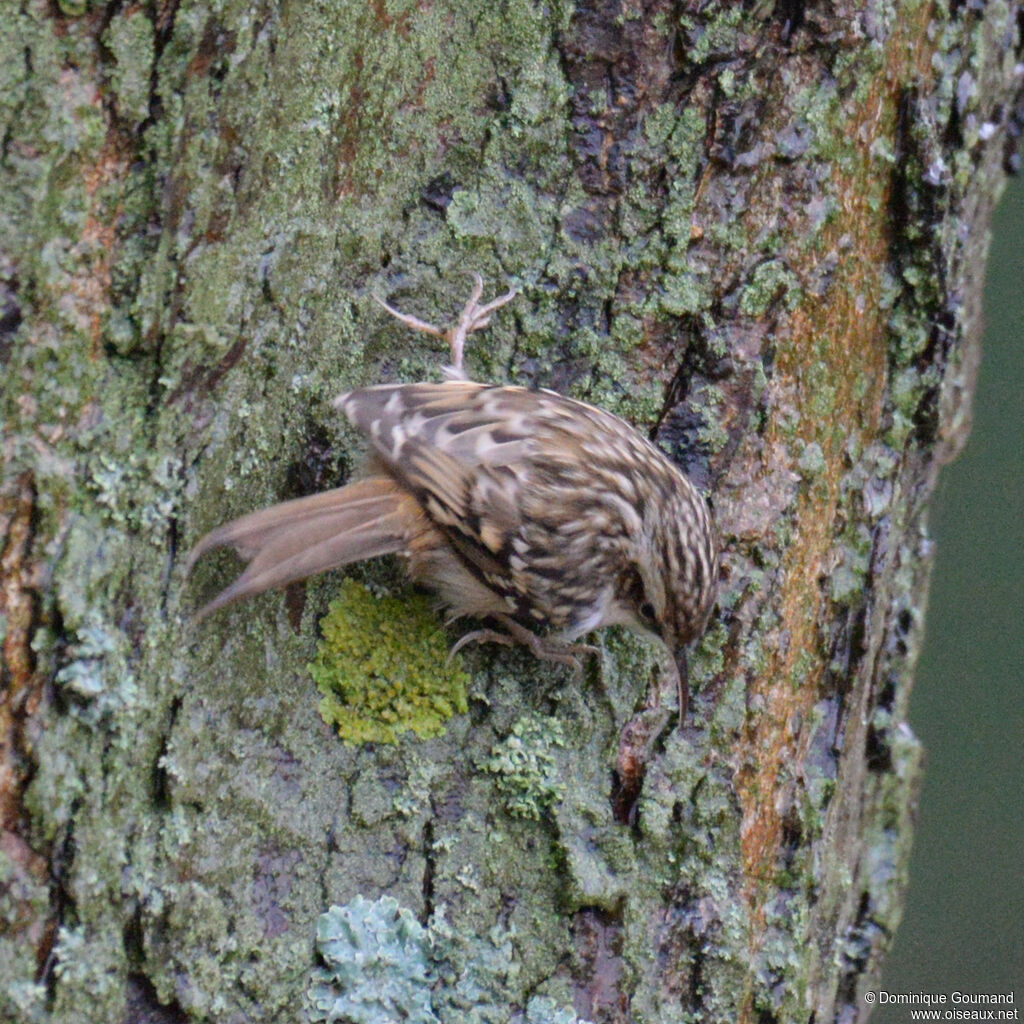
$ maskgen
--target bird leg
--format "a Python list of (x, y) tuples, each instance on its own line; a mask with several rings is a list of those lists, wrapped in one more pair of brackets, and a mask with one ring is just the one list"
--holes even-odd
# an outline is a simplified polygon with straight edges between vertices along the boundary
[(528, 648), (533, 655), (540, 660), (555, 662), (569, 666), (572, 670), (574, 680), (578, 680), (583, 673), (578, 657), (601, 653), (598, 647), (585, 644), (565, 644), (547, 643), (528, 629), (509, 617), (502, 615), (495, 616), (504, 628), (504, 632), (487, 628), (473, 631), (465, 635), (454, 644), (449, 653), (449, 659), (470, 642), (482, 643), (491, 642), (509, 646), (520, 644)]
[(483, 280), (479, 274), (473, 273), (474, 287), (457, 324), (445, 330), (407, 314), (402, 313), (377, 296), (372, 294), (373, 299), (394, 317), (411, 328), (444, 339), (449, 345), (452, 361), (447, 375), (452, 379), (467, 379), (462, 365), (465, 342), (469, 334), (488, 326), (491, 314), (514, 298), (517, 294), (514, 289), (484, 305), (478, 304), (483, 291)]

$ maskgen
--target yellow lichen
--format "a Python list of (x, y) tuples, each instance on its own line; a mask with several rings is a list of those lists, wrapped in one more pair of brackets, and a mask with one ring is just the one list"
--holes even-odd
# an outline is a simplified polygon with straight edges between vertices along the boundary
[(469, 679), (456, 659), (448, 661), (447, 640), (427, 599), (420, 597), (376, 597), (355, 580), (344, 580), (339, 598), (330, 603), (328, 614), (320, 621), (322, 636), (315, 661), (308, 668), (322, 695), (319, 710), (324, 720), (335, 727), (346, 743), (396, 742), (401, 733), (410, 730), (423, 739), (442, 734), (445, 720), (467, 710), (466, 687)]

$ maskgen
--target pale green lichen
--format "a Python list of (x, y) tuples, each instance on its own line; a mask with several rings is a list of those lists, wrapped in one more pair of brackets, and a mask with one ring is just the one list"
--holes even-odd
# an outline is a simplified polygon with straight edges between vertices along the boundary
[(763, 315), (774, 301), (781, 297), (785, 298), (787, 308), (794, 309), (800, 297), (796, 275), (779, 259), (767, 261), (758, 266), (751, 276), (740, 297), (739, 308), (744, 315), (756, 317)]
[(506, 810), (514, 817), (536, 820), (562, 800), (565, 788), (560, 780), (554, 749), (566, 746), (562, 723), (560, 719), (525, 716), (516, 721), (509, 736), (492, 748), (490, 755), (479, 766), (496, 777), (496, 787), (503, 797)]
[(467, 711), (466, 687), (469, 679), (456, 660), (448, 661), (447, 642), (427, 599), (419, 597), (376, 597), (357, 581), (347, 580), (342, 583), (340, 598), (330, 603), (328, 614), (321, 621), (322, 640), (309, 671), (323, 696), (318, 709), (326, 722), (336, 727), (340, 736), (349, 743), (395, 742), (402, 733), (410, 730), (423, 739), (440, 735), (448, 718)]
[(733, 52), (736, 46), (736, 38), (744, 13), (740, 6), (726, 5), (723, 9), (710, 11), (701, 18), (695, 16), (685, 15), (680, 18), (680, 25), (685, 33), (689, 49), (688, 58), (695, 64), (703, 63), (715, 54)]

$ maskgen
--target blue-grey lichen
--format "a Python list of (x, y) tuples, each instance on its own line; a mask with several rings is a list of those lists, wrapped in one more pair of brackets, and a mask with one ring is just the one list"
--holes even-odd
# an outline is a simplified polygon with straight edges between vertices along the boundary
[(526, 716), (516, 720), (508, 737), (493, 747), (489, 756), (482, 762), (481, 767), (495, 776), (497, 790), (503, 795), (506, 810), (515, 817), (539, 820), (544, 812), (561, 801), (565, 789), (559, 779), (557, 760), (553, 752), (554, 748), (566, 746), (561, 720)]
[[(309, 990), (310, 1020), (354, 1024), (386, 1024), (398, 1020), (420, 1024), (506, 1024), (509, 994), (518, 982), (520, 967), (513, 942), (515, 928), (497, 925), (481, 936), (452, 927), (439, 909), (424, 928), (410, 911), (388, 895), (372, 902), (359, 895), (344, 907), (333, 906), (317, 920), (316, 948), (322, 964), (313, 973)], [(587, 1024), (547, 995), (534, 995), (526, 1005), (524, 1024)]]
[(314, 973), (309, 994), (312, 1005), (310, 1020), (354, 1024), (382, 1024), (387, 1021), (401, 1020), (413, 1024), (440, 1024), (431, 1006), (431, 989), (434, 979), (429, 960), (429, 938), (411, 911), (387, 895), (373, 902), (358, 896), (345, 907), (333, 906), (318, 919), (316, 945), (322, 964)]
[(340, 598), (332, 602), (321, 624), (323, 638), (309, 672), (323, 695), (319, 708), (324, 720), (337, 728), (339, 735), (349, 743), (396, 742), (399, 735), (409, 730), (424, 739), (442, 734), (445, 720), (467, 710), (466, 687), (469, 679), (456, 661), (448, 662), (446, 639), (427, 600), (419, 597), (376, 597), (358, 582), (347, 580), (342, 583)]
[(573, 1011), (561, 1008), (550, 998), (542, 996), (532, 997), (526, 1007), (526, 1024), (589, 1024), (577, 1016)]

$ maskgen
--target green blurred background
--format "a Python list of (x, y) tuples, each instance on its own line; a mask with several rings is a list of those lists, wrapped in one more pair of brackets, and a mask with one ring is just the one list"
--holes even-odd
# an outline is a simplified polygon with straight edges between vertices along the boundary
[[(911, 700), (910, 724), (925, 746), (926, 760), (905, 915), (883, 975), (883, 987), (890, 992), (1015, 992), (1015, 1008), (1024, 1017), (1024, 716), (1024, 361), (1024, 177), (1011, 180), (995, 218), (985, 297), (986, 326), (970, 441), (960, 459), (943, 469), (930, 516), (931, 532), (937, 544), (923, 651)], [(878, 1006), (871, 1024), (901, 1024), (911, 1019), (908, 1006)]]

